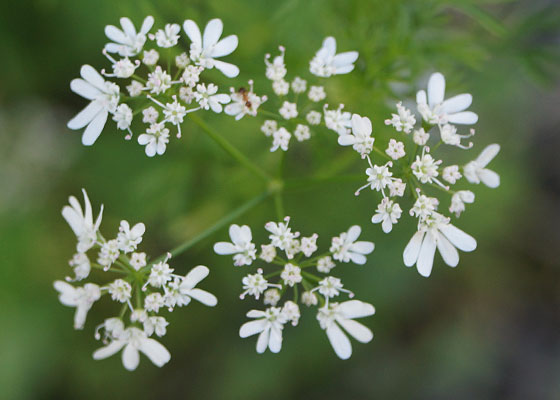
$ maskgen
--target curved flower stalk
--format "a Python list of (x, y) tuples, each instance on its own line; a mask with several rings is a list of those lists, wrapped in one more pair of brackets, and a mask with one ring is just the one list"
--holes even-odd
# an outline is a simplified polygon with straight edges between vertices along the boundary
[[(442, 74), (436, 73), (429, 78), (427, 94), (423, 89), (417, 94), (417, 116), (400, 102), (396, 104), (397, 112), (384, 122), (396, 130), (397, 136), (390, 139), (386, 149), (377, 148), (369, 119), (356, 114), (344, 116), (341, 110), (331, 112), (331, 126), (339, 133), (338, 141), (341, 146), (352, 146), (357, 153), (369, 163), (366, 169), (367, 182), (355, 192), (357, 196), (367, 188), (382, 195), (372, 219), (372, 223), (381, 224), (384, 233), (390, 233), (402, 217), (406, 191), (415, 199), (407, 214), (417, 218), (417, 231), (404, 250), (403, 259), (406, 266), (416, 265), (420, 275), (427, 277), (431, 274), (435, 253), (437, 248), (445, 263), (453, 267), (460, 261), (457, 249), (468, 252), (476, 249), (476, 240), (450, 223), (451, 219), (438, 212), (442, 194), (449, 199), (449, 212), (458, 217), (465, 211), (466, 205), (475, 202), (474, 192), (462, 188), (462, 176), (470, 183), (482, 183), (491, 188), (499, 187), (499, 175), (486, 167), (501, 149), (497, 144), (490, 145), (473, 161), (461, 166), (454, 162), (446, 163), (435, 154), (441, 144), (467, 151), (473, 147), (473, 143), (463, 144), (461, 140), (474, 136), (473, 128), (466, 134), (459, 134), (456, 124), (473, 125), (479, 117), (473, 112), (466, 109), (473, 103), (471, 94), (461, 94), (445, 100), (445, 80)], [(456, 184), (459, 189), (450, 189)]]
[[(156, 365), (160, 367), (170, 360), (170, 355), (167, 349), (153, 338), (154, 335), (161, 338), (166, 334), (168, 322), (162, 314), (165, 310), (172, 311), (176, 307), (187, 306), (193, 299), (207, 306), (215, 306), (218, 302), (214, 295), (196, 286), (209, 275), (209, 270), (206, 266), (198, 265), (184, 276), (177, 275), (168, 263), (170, 254), (161, 261), (150, 262), (145, 253), (138, 251), (138, 246), (142, 241), (145, 230), (144, 223), (138, 223), (132, 226), (126, 221), (121, 221), (118, 234), (115, 239), (107, 240), (99, 233), (101, 212), (95, 224), (92, 223), (92, 206), (84, 189), (85, 213), (74, 197), (70, 197), (70, 206), (63, 207), (63, 215), (78, 238), (78, 251), (70, 262), (76, 276), (54, 282), (54, 287), (59, 293), (59, 298), (62, 304), (76, 308), (74, 319), (74, 329), (83, 329), (88, 312), (101, 297), (106, 296), (120, 305), (120, 313), (107, 319), (95, 329), (96, 340), (103, 340), (104, 346), (94, 352), (93, 358), (97, 360), (106, 358), (122, 350), (122, 362), (126, 369), (133, 370), (139, 365), (139, 353), (143, 353)], [(92, 268), (102, 270), (105, 283), (88, 282), (79, 287), (72, 283), (88, 279)], [(87, 252), (97, 254), (97, 259), (94, 258)]]
[[(195, 21), (187, 20), (183, 22), (184, 35), (179, 24), (168, 24), (154, 33), (150, 33), (154, 22), (153, 17), (147, 16), (138, 32), (129, 18), (121, 18), (121, 29), (111, 25), (105, 27), (105, 33), (111, 42), (105, 45), (103, 53), (111, 63), (111, 73), (102, 69), (100, 73), (87, 64), (81, 68), (81, 78), (71, 81), (71, 90), (91, 102), (68, 123), (68, 128), (75, 130), (85, 129), (81, 142), (87, 146), (93, 145), (102, 132), (109, 117), (116, 123), (117, 129), (125, 132), (125, 139), (132, 139), (134, 131), (138, 132), (137, 142), (144, 147), (146, 155), (150, 157), (164, 154), (172, 136), (182, 137), (182, 124), (189, 113), (200, 111), (209, 111), (220, 114), (234, 96), (227, 93), (222, 93), (215, 83), (206, 79), (204, 71), (215, 68), (231, 79), (239, 74), (239, 67), (217, 59), (229, 55), (238, 47), (237, 35), (231, 35), (219, 40), (223, 30), (222, 20), (213, 19), (207, 25), (202, 36)], [(190, 40), (190, 49), (188, 53), (181, 49), (181, 38)], [(251, 102), (257, 107), (260, 100), (251, 96)], [(159, 56), (163, 49), (165, 57)]]
[(242, 279), (243, 291), (240, 298), (254, 297), (257, 301), (262, 298), (264, 309), (252, 309), (246, 314), (251, 320), (241, 326), (239, 333), (242, 338), (258, 335), (256, 349), (258, 353), (263, 353), (268, 349), (275, 354), (282, 349), (284, 327), (289, 323), (293, 326), (298, 326), (301, 313), (299, 304), (309, 307), (317, 307), (317, 318), (338, 356), (343, 359), (349, 358), (352, 352), (349, 340), (339, 328), (340, 325), (353, 337), (363, 343), (369, 342), (373, 336), (368, 328), (351, 319), (373, 315), (374, 310), (372, 305), (356, 300), (348, 301), (339, 304), (330, 300), (344, 294), (353, 299), (354, 294), (344, 287), (340, 279), (331, 275), (331, 270), (336, 267), (335, 261), (363, 265), (367, 260), (366, 256), (374, 250), (374, 243), (365, 241), (358, 241), (361, 231), (360, 226), (353, 226), (347, 231), (331, 239), (331, 245), (328, 252), (316, 255), (318, 234), (303, 237), (289, 226), (290, 218), (286, 217), (283, 221), (266, 223), (265, 228), (269, 235), (270, 243), (261, 245), (261, 250), (257, 260), (251, 230), (248, 226), (230, 225), (231, 242), (219, 242), (214, 245), (215, 253), (223, 255), (234, 255), (234, 266), (250, 266), (254, 263), (268, 263), (266, 275), (261, 267), (254, 273), (250, 273)]

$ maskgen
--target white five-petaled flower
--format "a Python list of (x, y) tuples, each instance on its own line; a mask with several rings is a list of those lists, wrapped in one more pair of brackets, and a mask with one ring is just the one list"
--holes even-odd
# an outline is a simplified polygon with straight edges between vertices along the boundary
[(324, 114), (324, 119), (326, 127), (331, 130), (335, 131), (339, 135), (345, 135), (349, 134), (352, 125), (351, 121), (352, 115), (350, 112), (342, 111), (345, 105), (340, 104), (338, 108), (333, 110), (328, 110), (328, 106), (326, 103), (323, 108)]
[(429, 154), (423, 152), (422, 156), (417, 155), (416, 160), (412, 163), (411, 168), (413, 173), (420, 182), (424, 184), (429, 183), (433, 181), (438, 182), (435, 178), (439, 175), (438, 168), (442, 161), (440, 160), (436, 160)]
[(273, 142), (270, 151), (273, 152), (280, 148), (283, 152), (288, 150), (289, 143), (291, 139), (292, 134), (283, 127), (281, 127), (272, 134), (273, 138)]
[(139, 32), (137, 32), (134, 26), (129, 18), (124, 17), (120, 19), (122, 30), (112, 25), (105, 26), (105, 34), (112, 42), (105, 45), (106, 52), (117, 53), (123, 57), (131, 57), (137, 55), (142, 49), (146, 41), (146, 35), (152, 27), (155, 19), (151, 16), (147, 16), (144, 20)]
[(278, 307), (270, 307), (264, 311), (258, 310), (252, 310), (247, 313), (247, 317), (255, 320), (247, 322), (241, 326), (239, 333), (241, 338), (245, 338), (259, 333), (256, 347), (257, 353), (263, 353), (268, 347), (272, 353), (277, 353), (281, 350), (282, 344), (282, 332), (284, 325), (287, 321), (286, 316), (282, 313), (282, 309)]
[(476, 160), (470, 162), (464, 166), (463, 171), (465, 178), (471, 183), (479, 184), (481, 182), (491, 188), (495, 188), (499, 186), (500, 182), (500, 176), (495, 172), (486, 168), (486, 167), (498, 153), (501, 147), (497, 144), (491, 144), (485, 148), (477, 158)]
[(472, 104), (472, 97), (469, 93), (460, 94), (444, 101), (445, 91), (445, 78), (441, 73), (437, 72), (430, 76), (428, 83), (427, 92), (423, 90), (418, 91), (416, 99), (419, 112), (425, 121), (431, 124), (444, 124), (449, 123), (470, 125), (477, 123), (478, 117), (474, 112), (468, 111), (464, 111)]
[(408, 109), (402, 105), (402, 102), (398, 102), (396, 105), (398, 114), (392, 113), (392, 118), (385, 120), (385, 125), (392, 125), (398, 132), (402, 131), (407, 134), (411, 132), (416, 122), (416, 119), (409, 109)]
[(325, 330), (328, 338), (337, 356), (342, 359), (348, 359), (352, 353), (352, 347), (350, 341), (344, 332), (341, 327), (354, 338), (362, 343), (367, 343), (372, 340), (373, 334), (370, 329), (358, 322), (354, 321), (355, 318), (360, 318), (370, 316), (375, 313), (374, 307), (370, 304), (357, 300), (350, 300), (339, 304), (335, 303), (327, 304), (318, 311), (317, 318), (320, 324), (321, 328)]
[(338, 143), (343, 146), (353, 146), (353, 149), (359, 153), (363, 158), (373, 150), (374, 139), (371, 135), (372, 131), (372, 125), (370, 119), (366, 117), (362, 117), (357, 114), (353, 114), (351, 120), (352, 134), (346, 134), (338, 136)]
[(275, 56), (272, 62), (270, 62), (271, 54), (266, 54), (264, 59), (266, 66), (266, 78), (273, 81), (281, 81), (285, 76), (287, 72), (284, 61), (285, 52), (285, 48), (279, 45), (280, 55)]
[(247, 115), (256, 116), (259, 106), (267, 100), (267, 96), (259, 96), (254, 93), (252, 79), (249, 82), (250, 89), (248, 90), (243, 87), (236, 91), (234, 88), (230, 88), (231, 93), (230, 97), (232, 102), (225, 107), (224, 111), (227, 115), (234, 116), (237, 121)]
[(391, 232), (393, 224), (396, 224), (401, 216), (402, 210), (399, 204), (394, 202), (387, 197), (384, 197), (381, 202), (378, 206), (376, 213), (372, 218), (372, 223), (382, 223), (382, 228), (385, 233)]
[(288, 246), (289, 247), (292, 241), (297, 238), (301, 234), (298, 232), (292, 232), (289, 226), (290, 217), (285, 217), (285, 222), (281, 222), (277, 223), (272, 221), (265, 224), (265, 229), (271, 233), (269, 236), (272, 244), (273, 245), (281, 250), (285, 250)]
[(233, 254), (234, 264), (236, 266), (251, 265), (256, 258), (256, 251), (254, 243), (252, 243), (252, 235), (250, 227), (245, 225), (241, 226), (234, 224), (229, 227), (229, 233), (232, 243), (226, 242), (219, 242), (214, 245), (214, 251), (220, 255), (228, 255)]
[(217, 94), (218, 87), (211, 83), (207, 86), (204, 84), (198, 84), (194, 93), (196, 101), (198, 102), (201, 108), (205, 110), (212, 109), (213, 112), (218, 113), (222, 112), (223, 107), (222, 104), (226, 104), (230, 102), (231, 99), (229, 95), (225, 94)]
[(111, 82), (105, 81), (101, 75), (92, 67), (88, 65), (82, 65), (80, 72), (81, 78), (72, 80), (70, 86), (72, 91), (81, 96), (91, 101), (88, 105), (67, 123), (68, 129), (77, 130), (87, 127), (82, 136), (82, 144), (88, 146), (92, 145), (100, 135), (107, 120), (109, 113), (113, 113), (116, 111), (120, 97), (120, 90), (119, 86)]
[(84, 200), (84, 211), (75, 196), (70, 196), (69, 199), (70, 206), (64, 206), (61, 213), (75, 234), (78, 240), (77, 247), (78, 252), (84, 253), (92, 247), (96, 243), (98, 230), (101, 222), (103, 210), (103, 205), (101, 206), (100, 211), (95, 223), (93, 221), (93, 217), (91, 204), (85, 189), (82, 189)]
[(112, 333), (112, 340), (108, 345), (98, 349), (93, 354), (94, 360), (99, 360), (107, 358), (115, 354), (124, 348), (122, 355), (122, 361), (124, 366), (127, 370), (132, 371), (136, 369), (140, 360), (139, 352), (144, 353), (156, 366), (161, 367), (169, 361), (171, 356), (167, 349), (161, 344), (155, 340), (148, 337), (145, 332), (135, 327), (129, 327), (115, 335), (115, 332)]
[(425, 277), (429, 277), (432, 270), (436, 247), (437, 248), (445, 263), (452, 267), (457, 266), (459, 261), (459, 254), (457, 249), (467, 252), (475, 250), (477, 244), (475, 239), (453, 225), (449, 223), (449, 219), (436, 212), (432, 212), (429, 217), (424, 219), (419, 222), (419, 230), (413, 236), (407, 245), (403, 253), (403, 259), (406, 266), (409, 267), (416, 264), (418, 272)]
[(191, 20), (185, 20), (183, 26), (185, 32), (191, 41), (190, 54), (191, 60), (198, 65), (210, 69), (215, 67), (219, 70), (226, 76), (230, 78), (236, 77), (239, 73), (239, 68), (232, 64), (217, 60), (215, 59), (231, 54), (237, 47), (238, 43), (238, 39), (236, 35), (231, 35), (219, 40), (223, 30), (223, 22), (219, 19), (213, 19), (208, 22), (202, 36), (197, 24)]
[(74, 317), (74, 329), (82, 329), (84, 325), (87, 315), (87, 313), (95, 301), (99, 299), (101, 295), (101, 291), (98, 285), (89, 282), (82, 287), (74, 287), (66, 282), (62, 281), (54, 281), (54, 287), (59, 293), (59, 300), (64, 305), (77, 308)]
[(449, 211), (459, 217), (461, 213), (465, 210), (465, 203), (473, 203), (475, 199), (474, 193), (468, 190), (461, 190), (455, 193), (454, 193), (451, 200), (451, 204), (449, 208)]
[(117, 238), (117, 242), (119, 246), (119, 249), (125, 253), (128, 253), (134, 251), (142, 240), (142, 236), (144, 235), (145, 231), (145, 225), (142, 223), (137, 223), (131, 228), (127, 220), (122, 220), (120, 224), (119, 231)]
[(336, 74), (345, 74), (351, 72), (354, 68), (354, 63), (358, 57), (358, 52), (352, 51), (336, 54), (336, 41), (334, 37), (328, 37), (323, 40), (322, 46), (310, 62), (310, 72), (315, 75), (321, 77), (329, 77)]
[(160, 123), (155, 123), (150, 125), (146, 132), (138, 136), (138, 143), (141, 145), (145, 145), (145, 152), (148, 157), (152, 157), (156, 154), (161, 155), (165, 153), (166, 147), (169, 140), (169, 129), (165, 127), (164, 122)]
[(370, 254), (374, 249), (374, 243), (366, 241), (357, 241), (357, 240), (361, 233), (361, 227), (357, 225), (354, 225), (346, 232), (341, 233), (339, 237), (333, 237), (330, 250), (335, 260), (341, 261), (346, 263), (350, 261), (356, 264), (362, 265), (366, 263), (367, 259), (365, 255)]
[(186, 297), (184, 305), (188, 304), (192, 298), (207, 306), (214, 307), (217, 303), (217, 298), (212, 294), (204, 290), (195, 287), (198, 283), (207, 277), (209, 273), (208, 267), (201, 265), (195, 267), (190, 271), (187, 274), (181, 281), (179, 288), (180, 294)]
[(155, 34), (151, 34), (150, 37), (151, 40), (156, 40), (156, 42), (159, 47), (166, 48), (173, 47), (178, 43), (179, 35), (181, 29), (178, 24), (166, 24), (164, 29), (159, 29)]

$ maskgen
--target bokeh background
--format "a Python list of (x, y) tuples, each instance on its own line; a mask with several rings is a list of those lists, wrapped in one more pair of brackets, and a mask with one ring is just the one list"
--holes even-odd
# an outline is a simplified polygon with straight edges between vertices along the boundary
[[(455, 0), (347, 0), (343, 1), (291, 0), (274, 2), (250, 0), (109, 0), (83, 1), (40, 0), (0, 2), (0, 399), (188, 398), (193, 399), (560, 399), (560, 210), (560, 157), (560, 8), (557, 1)], [(445, 73), (450, 93), (471, 92), (480, 118), (473, 152), (450, 152), (460, 163), (473, 157), (487, 144), (499, 142), (503, 149), (491, 166), (503, 177), (499, 190), (475, 187), (477, 200), (456, 223), (479, 240), (477, 252), (462, 255), (459, 267), (451, 269), (438, 259), (429, 280), (402, 265), (402, 251), (414, 228), (408, 223), (398, 224), (390, 236), (368, 222), (377, 201), (371, 194), (353, 197), (356, 181), (308, 187), (286, 196), (286, 212), (293, 217), (294, 227), (306, 234), (319, 232), (321, 245), (328, 246), (327, 238), (358, 222), (377, 247), (364, 268), (345, 264), (340, 272), (359, 298), (374, 304), (378, 313), (366, 322), (376, 335), (368, 345), (355, 344), (353, 358), (344, 362), (337, 359), (313, 315), (305, 315), (297, 328), (286, 328), (282, 353), (256, 355), (254, 339), (241, 340), (236, 333), (250, 304), (239, 301), (241, 271), (210, 251), (213, 243), (226, 237), (225, 228), (173, 260), (172, 266), (183, 273), (196, 264), (207, 264), (212, 271), (204, 286), (220, 298), (220, 306), (210, 310), (197, 303), (168, 315), (171, 325), (163, 342), (172, 353), (172, 361), (160, 370), (144, 358), (134, 374), (124, 370), (118, 356), (97, 363), (90, 356), (98, 344), (93, 338), (93, 329), (111, 310), (94, 307), (84, 331), (72, 330), (72, 310), (59, 304), (51, 282), (67, 275), (75, 238), (59, 213), (68, 196), (86, 187), (94, 204), (105, 203), (103, 233), (115, 234), (120, 219), (145, 222), (148, 228), (141, 247), (155, 257), (200, 232), (263, 189), (194, 125), (185, 125), (183, 139), (172, 143), (165, 156), (149, 160), (137, 144), (125, 142), (110, 122), (93, 148), (82, 147), (79, 133), (67, 130), (66, 121), (86, 103), (69, 91), (69, 82), (86, 62), (99, 68), (108, 66), (100, 51), (106, 41), (102, 28), (127, 15), (138, 25), (147, 13), (156, 16), (156, 27), (190, 18), (202, 24), (214, 17), (223, 18), (226, 34), (237, 33), (241, 45), (230, 58), (242, 71), (237, 83), (254, 77), (258, 93), (265, 87), (263, 55), (285, 44), (288, 74), (306, 76), (307, 64), (325, 36), (334, 34), (341, 48), (361, 52), (355, 72), (328, 80), (327, 91), (350, 110), (371, 117), (378, 140), (387, 140), (389, 130), (382, 125), (396, 99), (412, 97), (435, 69)], [(330, 132), (323, 132), (306, 144), (293, 146), (286, 159), (287, 176), (303, 176), (317, 172), (361, 173), (363, 165), (351, 150), (339, 148)], [(205, 120), (265, 168), (273, 171), (279, 155), (268, 153), (268, 141), (259, 130), (259, 120), (247, 118), (236, 124), (228, 116), (213, 116)], [(265, 238), (263, 223), (275, 217), (273, 204), (268, 201), (235, 222), (250, 224), (258, 240)]]

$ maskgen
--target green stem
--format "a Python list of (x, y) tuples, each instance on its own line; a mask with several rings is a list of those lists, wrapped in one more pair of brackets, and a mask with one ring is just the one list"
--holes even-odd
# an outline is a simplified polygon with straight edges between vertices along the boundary
[(246, 156), (235, 147), (228, 141), (209, 127), (202, 119), (193, 113), (190, 113), (186, 115), (196, 124), (213, 140), (233, 158), (246, 168), (267, 182), (271, 181), (272, 179), (269, 174), (262, 170), (259, 166), (255, 164)]
[[(230, 213), (202, 232), (193, 238), (186, 241), (172, 250), (170, 252), (172, 256), (176, 256), (184, 252), (196, 244), (214, 233), (248, 211), (253, 208), (265, 199), (270, 196), (270, 192), (266, 191), (260, 195), (255, 197)], [(166, 253), (150, 263), (154, 264), (165, 259), (167, 253)]]

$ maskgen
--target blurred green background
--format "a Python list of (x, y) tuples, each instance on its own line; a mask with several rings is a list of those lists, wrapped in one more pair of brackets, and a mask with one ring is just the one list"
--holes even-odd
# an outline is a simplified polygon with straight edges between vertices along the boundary
[[(560, 131), (560, 8), (557, 1), (457, 0), (453, 1), (319, 0), (258, 1), (254, 0), (62, 1), (0, 2), (0, 399), (200, 398), (219, 399), (560, 399), (560, 278), (558, 256), (560, 233)], [(251, 302), (238, 300), (243, 272), (211, 252), (213, 242), (227, 238), (225, 228), (171, 262), (181, 274), (197, 264), (207, 264), (213, 271), (203, 286), (219, 296), (220, 306), (210, 310), (197, 303), (170, 313), (168, 334), (162, 341), (172, 354), (172, 361), (160, 370), (143, 358), (136, 373), (125, 372), (118, 356), (96, 363), (90, 355), (98, 346), (92, 328), (112, 311), (101, 307), (92, 309), (84, 332), (72, 330), (72, 310), (59, 304), (51, 282), (67, 275), (76, 240), (59, 213), (68, 196), (86, 187), (95, 206), (106, 204), (102, 233), (114, 236), (120, 219), (145, 222), (148, 228), (141, 248), (155, 257), (200, 232), (263, 189), (193, 124), (184, 124), (182, 141), (173, 140), (165, 156), (149, 160), (137, 144), (125, 142), (110, 122), (93, 148), (82, 147), (79, 133), (67, 130), (65, 123), (86, 103), (68, 89), (82, 64), (108, 67), (100, 51), (106, 41), (102, 28), (127, 15), (138, 25), (147, 13), (156, 17), (156, 28), (191, 17), (201, 25), (213, 17), (223, 18), (226, 34), (237, 33), (241, 44), (229, 60), (242, 68), (237, 84), (254, 77), (258, 94), (265, 88), (263, 55), (285, 44), (289, 76), (306, 75), (308, 62), (326, 35), (336, 36), (340, 48), (361, 52), (355, 72), (328, 80), (329, 97), (345, 104), (347, 109), (371, 117), (378, 140), (386, 140), (391, 131), (382, 124), (398, 98), (411, 98), (435, 69), (446, 74), (450, 95), (466, 91), (474, 95), (473, 109), (480, 117), (473, 152), (449, 152), (461, 162), (472, 158), (487, 144), (499, 142), (503, 150), (491, 165), (503, 178), (499, 190), (475, 187), (477, 199), (456, 224), (477, 238), (480, 246), (475, 253), (462, 254), (459, 267), (451, 270), (438, 259), (429, 280), (402, 265), (402, 251), (413, 231), (410, 222), (398, 224), (390, 236), (368, 222), (378, 199), (369, 194), (354, 198), (355, 182), (315, 186), (286, 195), (286, 214), (293, 216), (293, 226), (304, 234), (319, 233), (319, 245), (328, 247), (328, 238), (357, 223), (364, 227), (364, 236), (376, 242), (377, 248), (364, 267), (345, 265), (336, 268), (358, 297), (375, 305), (378, 313), (366, 322), (376, 334), (368, 345), (354, 344), (354, 356), (346, 362), (338, 360), (312, 314), (305, 315), (297, 328), (286, 327), (281, 354), (256, 355), (254, 338), (241, 340), (237, 333)], [(286, 160), (288, 177), (335, 169), (347, 174), (362, 173), (363, 165), (351, 150), (340, 148), (326, 130), (304, 144), (292, 146)], [(274, 170), (279, 155), (268, 153), (269, 141), (259, 130), (259, 120), (246, 117), (238, 123), (223, 115), (208, 117), (204, 119), (266, 169)], [(251, 225), (258, 243), (263, 243), (265, 222), (275, 218), (273, 204), (268, 201), (235, 222)], [(231, 84), (214, 73), (220, 84)]]

